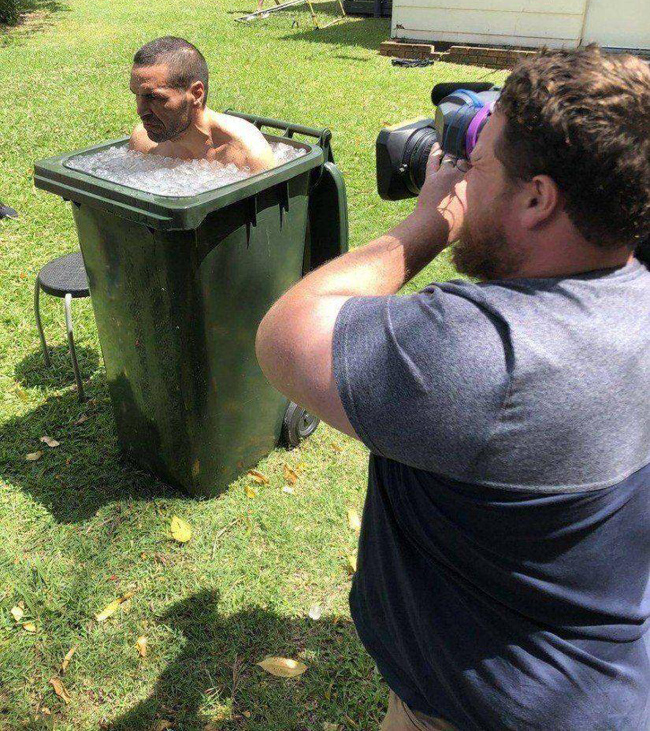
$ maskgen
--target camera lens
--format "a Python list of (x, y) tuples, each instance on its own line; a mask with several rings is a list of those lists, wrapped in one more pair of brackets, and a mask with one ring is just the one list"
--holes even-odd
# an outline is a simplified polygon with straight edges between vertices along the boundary
[(429, 127), (419, 130), (411, 136), (404, 151), (404, 159), (408, 172), (408, 188), (415, 194), (419, 193), (425, 181), (427, 161), (432, 147), (437, 140), (437, 135), (435, 131)]

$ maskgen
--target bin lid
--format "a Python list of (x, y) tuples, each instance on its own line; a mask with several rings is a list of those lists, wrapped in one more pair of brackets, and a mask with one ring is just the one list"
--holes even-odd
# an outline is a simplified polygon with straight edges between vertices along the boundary
[(325, 159), (323, 151), (319, 146), (287, 138), (266, 134), (268, 142), (279, 142), (305, 150), (306, 154), (269, 170), (197, 195), (185, 197), (165, 196), (150, 193), (106, 180), (66, 166), (67, 161), (74, 157), (100, 151), (113, 146), (128, 144), (129, 138), (125, 137), (79, 150), (37, 161), (34, 168), (34, 182), (36, 187), (59, 195), (67, 200), (96, 207), (157, 230), (192, 230), (198, 228), (207, 215), (217, 210), (251, 197), (264, 190), (287, 181), (322, 165)]

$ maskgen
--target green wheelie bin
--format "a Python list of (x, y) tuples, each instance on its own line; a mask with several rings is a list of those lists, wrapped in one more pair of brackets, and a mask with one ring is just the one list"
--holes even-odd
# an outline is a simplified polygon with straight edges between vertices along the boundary
[(274, 390), (265, 379), (255, 357), (255, 340), (258, 323), (277, 298), (309, 270), (348, 249), (347, 204), (343, 177), (333, 161), (329, 131), (229, 111), (247, 119), (263, 130), (267, 139), (303, 148), (305, 154), (277, 168), (193, 197), (160, 196), (119, 185), (70, 168), (67, 163), (72, 157), (128, 142), (126, 138), (40, 161), (35, 164), (35, 186), (72, 201), (72, 209), (89, 284), (120, 445), (128, 459), (195, 496), (214, 496), (282, 442), (293, 447), (314, 429), (318, 421)]

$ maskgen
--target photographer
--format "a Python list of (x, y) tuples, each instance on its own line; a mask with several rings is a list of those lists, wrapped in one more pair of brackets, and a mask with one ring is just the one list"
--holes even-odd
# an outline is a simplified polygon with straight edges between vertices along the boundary
[[(392, 690), (385, 731), (416, 729), (587, 731), (646, 731), (650, 722), (650, 665), (646, 635), (650, 613), (650, 271), (632, 255), (636, 246), (650, 236), (650, 69), (635, 57), (607, 55), (591, 48), (542, 52), (520, 64), (509, 78), (468, 162), (449, 157), (435, 146), (415, 212), (386, 235), (321, 267), (289, 290), (267, 314), (258, 331), (258, 358), (267, 377), (284, 394), (338, 429), (362, 441), (371, 451), (358, 563), (349, 602), (359, 636)], [(411, 296), (394, 295), (449, 244), (457, 270), (479, 280), (436, 283)]]

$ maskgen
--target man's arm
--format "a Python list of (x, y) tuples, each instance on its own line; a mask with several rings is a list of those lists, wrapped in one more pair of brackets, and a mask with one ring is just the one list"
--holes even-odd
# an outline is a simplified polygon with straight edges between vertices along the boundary
[(457, 237), (464, 213), (464, 192), (463, 173), (451, 165), (440, 166), (441, 152), (436, 148), (431, 154), (427, 178), (414, 213), (385, 235), (324, 265), (301, 280), (278, 300), (266, 315), (258, 329), (256, 347), (259, 363), (265, 375), (272, 385), (285, 395), (340, 431), (358, 438), (343, 408), (333, 374), (332, 352), (334, 328), (339, 311), (351, 296), (393, 295)]

